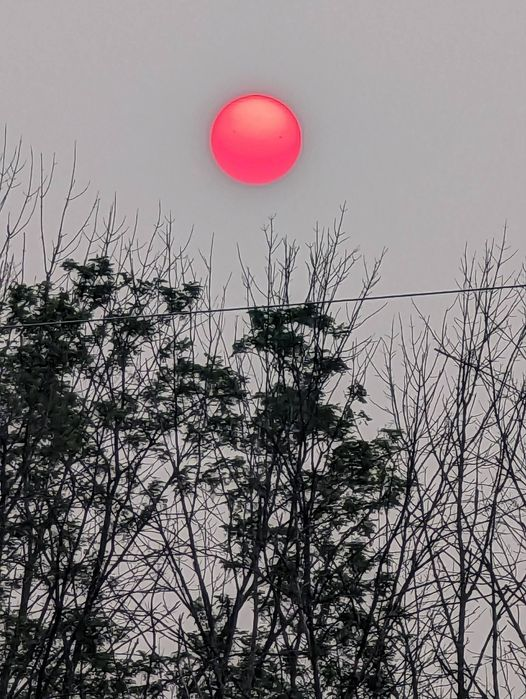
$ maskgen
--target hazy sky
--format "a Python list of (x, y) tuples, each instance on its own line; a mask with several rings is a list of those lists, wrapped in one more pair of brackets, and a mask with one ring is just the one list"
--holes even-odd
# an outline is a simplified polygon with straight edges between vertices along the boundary
[[(145, 229), (153, 222), (158, 200), (175, 215), (176, 229), (183, 239), (194, 225), (194, 249), (208, 247), (213, 232), (216, 240), (216, 264), (226, 271), (235, 266), (235, 245), (239, 242), (247, 259), (257, 266), (263, 246), (262, 227), (275, 212), (277, 229), (300, 241), (310, 241), (315, 223), (330, 225), (344, 200), (349, 206), (345, 228), (369, 259), (388, 246), (381, 291), (405, 291), (453, 286), (465, 241), (480, 249), (486, 238), (500, 235), (507, 218), (510, 244), (526, 254), (526, 3), (522, 0), (400, 0), (388, 2), (369, 0), (141, 0), (51, 0), (2, 0), (0, 7), (0, 123), (6, 123), (12, 139), (21, 138), (46, 157), (56, 152), (60, 170), (69, 171), (73, 142), (78, 141), (79, 183), (90, 182), (108, 201), (116, 191), (122, 213), (140, 210)], [(224, 102), (246, 92), (267, 92), (289, 103), (303, 124), (303, 153), (289, 176), (266, 187), (249, 187), (231, 180), (217, 168), (208, 150), (209, 127)]]
[[(507, 219), (509, 244), (526, 257), (526, 0), (0, 0), (0, 126), (6, 123), (12, 144), (22, 137), (26, 145), (50, 158), (55, 151), (60, 174), (68, 176), (74, 143), (78, 142), (78, 184), (90, 182), (93, 197), (98, 190), (108, 203), (116, 192), (121, 212), (132, 216), (138, 208), (145, 233), (153, 229), (158, 201), (175, 216), (175, 229), (183, 242), (194, 225), (193, 252), (207, 248), (215, 234), (215, 264), (220, 278), (239, 270), (235, 245), (240, 244), (246, 262), (262, 271), (263, 227), (274, 213), (277, 230), (301, 242), (311, 242), (315, 223), (329, 227), (347, 200), (346, 232), (370, 261), (387, 246), (379, 293), (453, 288), (465, 242), (480, 252), (486, 239), (500, 236)], [(250, 187), (231, 180), (216, 165), (209, 151), (209, 130), (216, 113), (228, 100), (250, 92), (266, 92), (288, 103), (301, 121), (304, 139), (301, 157), (287, 177), (267, 186)], [(408, 301), (391, 303), (375, 330), (388, 333), (393, 312), (411, 310)], [(27, 230), (29, 254), (40, 257), (37, 223)], [(439, 308), (437, 299), (420, 301), (424, 309)], [(234, 294), (227, 302), (245, 301)]]

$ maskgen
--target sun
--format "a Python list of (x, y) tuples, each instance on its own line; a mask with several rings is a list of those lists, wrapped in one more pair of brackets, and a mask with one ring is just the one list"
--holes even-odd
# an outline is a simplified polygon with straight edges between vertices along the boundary
[(242, 183), (254, 185), (268, 184), (282, 177), (289, 172), (298, 159), (302, 145), (302, 132), (298, 119), (288, 106), (274, 97), (262, 94), (247, 94), (230, 101), (218, 113), (212, 125), (210, 133), (210, 148), (219, 167), (232, 178)]

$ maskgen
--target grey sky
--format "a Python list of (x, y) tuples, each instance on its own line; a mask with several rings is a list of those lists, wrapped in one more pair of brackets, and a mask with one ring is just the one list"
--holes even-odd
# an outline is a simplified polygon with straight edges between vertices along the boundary
[[(262, 227), (274, 212), (278, 230), (300, 241), (310, 241), (315, 223), (330, 225), (344, 199), (349, 205), (345, 228), (369, 259), (388, 246), (382, 277), (382, 292), (451, 287), (465, 241), (479, 249), (487, 237), (499, 236), (507, 218), (510, 244), (526, 253), (526, 4), (520, 0), (501, 1), (403, 0), (388, 3), (369, 0), (154, 0), (18, 2), (3, 0), (0, 12), (0, 121), (7, 124), (12, 140), (22, 136), (25, 143), (49, 156), (56, 151), (61, 172), (69, 171), (73, 141), (78, 143), (79, 183), (90, 182), (108, 201), (116, 191), (121, 211), (132, 215), (138, 207), (146, 229), (153, 221), (158, 199), (173, 212), (182, 239), (194, 224), (194, 247), (208, 247), (213, 231), (216, 239), (216, 264), (226, 271), (234, 267), (235, 244), (239, 242), (248, 261), (257, 265), (263, 246)], [(267, 187), (248, 187), (231, 180), (216, 167), (208, 151), (209, 126), (218, 109), (230, 98), (252, 91), (267, 92), (289, 103), (301, 120), (304, 136), (303, 153), (289, 176)]]
[[(116, 192), (121, 212), (132, 216), (138, 208), (145, 233), (152, 229), (159, 199), (175, 218), (175, 229), (183, 241), (194, 225), (193, 253), (207, 248), (214, 232), (217, 275), (223, 279), (238, 272), (236, 244), (249, 264), (262, 272), (263, 224), (275, 213), (277, 230), (301, 242), (311, 242), (314, 224), (331, 225), (345, 199), (348, 207), (345, 229), (369, 261), (387, 247), (378, 293), (453, 288), (465, 242), (481, 252), (486, 238), (500, 237), (506, 219), (510, 246), (526, 256), (526, 2), (519, 0), (123, 0), (0, 0), (0, 125), (6, 123), (13, 143), (19, 138), (47, 157), (56, 151), (60, 174), (68, 175), (74, 142), (78, 142), (78, 184), (92, 181), (91, 194), (99, 191), (108, 204)], [(304, 139), (301, 157), (287, 177), (263, 188), (246, 186), (229, 179), (214, 163), (207, 144), (213, 117), (226, 101), (248, 92), (266, 92), (288, 103), (301, 121)], [(375, 324), (375, 332), (389, 332), (391, 315), (411, 308), (407, 301), (392, 303)], [(29, 253), (40, 257), (37, 225), (27, 230)], [(444, 307), (444, 299), (418, 301), (426, 311)], [(241, 302), (234, 283), (229, 303)]]

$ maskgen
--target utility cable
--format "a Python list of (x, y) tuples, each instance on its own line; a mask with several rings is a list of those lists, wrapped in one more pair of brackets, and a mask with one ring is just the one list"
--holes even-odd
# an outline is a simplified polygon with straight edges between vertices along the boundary
[(250, 306), (238, 306), (204, 309), (185, 309), (174, 312), (146, 314), (104, 316), (100, 318), (84, 319), (67, 319), (52, 321), (41, 321), (8, 325), (0, 325), (0, 330), (18, 330), (30, 327), (39, 327), (61, 325), (95, 323), (134, 319), (146, 320), (161, 319), (166, 319), (183, 315), (212, 315), (217, 313), (240, 312), (277, 309), (296, 308), (307, 306), (340, 303), (352, 303), (368, 301), (374, 301), (446, 295), (515, 289), (526, 289), (526, 284), (513, 284), (511, 285), (489, 286), (484, 287), (427, 291), (374, 295), (350, 298), (338, 298), (329, 300), (274, 304), (265, 304)]

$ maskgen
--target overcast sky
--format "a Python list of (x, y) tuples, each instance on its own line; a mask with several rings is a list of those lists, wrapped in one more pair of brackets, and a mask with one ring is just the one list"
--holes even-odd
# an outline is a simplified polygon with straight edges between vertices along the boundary
[[(314, 225), (329, 226), (347, 201), (346, 231), (369, 261), (388, 248), (377, 293), (404, 292), (454, 287), (464, 246), (481, 251), (487, 238), (500, 237), (507, 220), (509, 245), (519, 251), (518, 267), (526, 255), (526, 0), (0, 0), (0, 126), (6, 124), (13, 145), (19, 138), (48, 159), (56, 152), (59, 174), (68, 175), (75, 141), (77, 145), (79, 185), (92, 181), (90, 191), (109, 203), (116, 192), (121, 212), (133, 217), (138, 208), (144, 232), (151, 232), (159, 202), (175, 216), (175, 229), (183, 243), (194, 226), (192, 253), (207, 249), (214, 233), (216, 270), (220, 279), (238, 271), (236, 244), (249, 264), (262, 272), (263, 227), (274, 213), (277, 230), (301, 242), (311, 242)], [(229, 100), (250, 92), (265, 92), (289, 104), (301, 122), (304, 140), (301, 156), (290, 174), (269, 186), (250, 187), (230, 179), (216, 165), (209, 151), (209, 129), (218, 110)], [(411, 310), (408, 301), (396, 301), (376, 320), (375, 332), (389, 332), (392, 314)], [(40, 258), (37, 221), (28, 231), (28, 255)], [(444, 306), (443, 298), (418, 301), (427, 312)], [(227, 302), (245, 301), (234, 293)]]
[[(194, 225), (194, 250), (208, 247), (213, 232), (216, 240), (216, 263), (225, 273), (235, 267), (235, 245), (239, 243), (247, 260), (257, 266), (263, 246), (262, 225), (275, 213), (277, 230), (305, 243), (312, 239), (314, 225), (329, 226), (347, 200), (346, 231), (370, 260), (386, 246), (389, 250), (383, 268), (381, 292), (452, 287), (465, 242), (480, 250), (486, 238), (499, 237), (507, 219), (510, 244), (524, 255), (526, 246), (526, 4), (523, 0), (400, 0), (389, 2), (366, 0), (141, 0), (51, 0), (2, 0), (0, 7), (0, 121), (6, 124), (12, 139), (21, 138), (46, 157), (56, 152), (60, 171), (69, 171), (74, 140), (78, 146), (79, 184), (89, 181), (108, 201), (116, 192), (122, 213), (133, 215), (138, 207), (145, 229), (152, 226), (158, 201), (172, 211), (182, 240)], [(294, 169), (283, 179), (267, 186), (251, 187), (232, 181), (215, 165), (208, 148), (209, 128), (222, 104), (246, 92), (268, 92), (289, 104), (302, 122), (304, 149)]]

